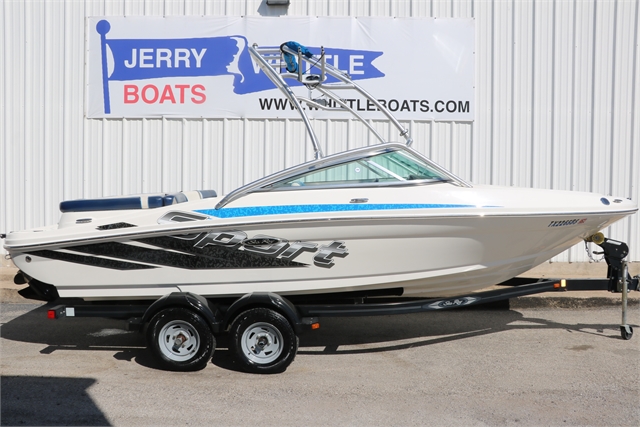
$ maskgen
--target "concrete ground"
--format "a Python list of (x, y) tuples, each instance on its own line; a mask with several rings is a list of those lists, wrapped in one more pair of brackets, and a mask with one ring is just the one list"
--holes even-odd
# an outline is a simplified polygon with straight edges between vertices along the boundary
[[(638, 333), (628, 341), (620, 338), (620, 295), (598, 292), (550, 293), (512, 299), (509, 310), (469, 309), (390, 316), (321, 319), (321, 329), (301, 335), (297, 360), (283, 374), (263, 376), (241, 373), (228, 350), (228, 336), (221, 335), (211, 363), (202, 371), (187, 373), (164, 372), (147, 352), (144, 335), (126, 331), (124, 321), (94, 318), (46, 320), (47, 305), (21, 299), (12, 280), (16, 269), (0, 268), (0, 425), (89, 425), (162, 426), (166, 425), (357, 426), (419, 425), (516, 426), (640, 426), (640, 370), (636, 367), (640, 352)], [(562, 273), (541, 268), (531, 273), (537, 277), (604, 277), (603, 264)], [(629, 325), (640, 331), (640, 292), (630, 293)], [(637, 263), (631, 273), (639, 274)]]
[[(51, 321), (46, 318), (46, 305), (1, 303), (0, 308), (0, 371), (1, 375), (0, 420), (2, 425), (40, 425), (193, 426), (426, 426), (640, 426), (640, 371), (636, 365), (640, 354), (640, 339), (621, 340), (618, 328), (621, 312), (615, 307), (577, 309), (563, 308), (524, 308), (505, 310), (457, 310), (406, 315), (323, 319), (319, 330), (301, 335), (298, 356), (285, 373), (274, 375), (247, 374), (238, 370), (227, 349), (228, 338), (221, 335), (211, 363), (199, 372), (181, 373), (161, 371), (145, 349), (144, 336), (126, 331), (122, 321), (92, 318)], [(638, 329), (640, 310), (632, 308), (628, 321)]]

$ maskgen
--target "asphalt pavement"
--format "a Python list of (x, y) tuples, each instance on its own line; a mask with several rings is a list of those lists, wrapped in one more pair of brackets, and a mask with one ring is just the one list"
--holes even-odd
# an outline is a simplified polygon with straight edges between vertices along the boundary
[[(5, 303), (0, 305), (1, 393), (1, 425), (86, 425), (155, 426), (176, 425), (345, 426), (480, 425), (557, 426), (577, 425), (640, 426), (639, 337), (622, 341), (618, 328), (621, 313), (614, 307), (577, 309), (547, 308), (495, 310), (456, 310), (406, 315), (321, 320), (321, 329), (301, 335), (298, 357), (284, 373), (275, 375), (246, 374), (238, 370), (229, 356), (225, 337), (220, 338), (212, 362), (203, 370), (190, 373), (162, 372), (145, 350), (143, 336), (126, 331), (123, 322), (103, 319), (67, 319), (54, 321), (46, 319), (46, 305)], [(629, 322), (637, 327), (640, 316), (637, 306), (629, 314)]]
[[(257, 375), (241, 372), (229, 356), (227, 338), (221, 335), (211, 363), (202, 371), (187, 373), (162, 372), (146, 350), (144, 335), (126, 331), (123, 321), (94, 318), (47, 320), (47, 305), (29, 302), (18, 296), (7, 269), (2, 269), (0, 315), (0, 425), (119, 425), (126, 426), (203, 425), (320, 426), (503, 425), (536, 426), (577, 425), (640, 426), (639, 332), (629, 341), (620, 338), (620, 296), (603, 292), (575, 292), (544, 294), (511, 300), (509, 309), (468, 309), (393, 316), (321, 319), (321, 329), (301, 335), (299, 353), (286, 372), (276, 375)], [(631, 293), (628, 323), (640, 330), (639, 292)]]

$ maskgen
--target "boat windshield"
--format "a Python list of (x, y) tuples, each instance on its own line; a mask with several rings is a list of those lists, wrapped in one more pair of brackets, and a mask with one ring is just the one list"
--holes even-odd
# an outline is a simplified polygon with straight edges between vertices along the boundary
[(309, 171), (274, 183), (265, 187), (265, 189), (282, 189), (292, 187), (316, 187), (354, 185), (369, 185), (378, 183), (385, 184), (428, 182), (447, 182), (451, 180), (410, 153), (399, 150), (394, 150), (375, 155), (360, 158), (317, 170)]

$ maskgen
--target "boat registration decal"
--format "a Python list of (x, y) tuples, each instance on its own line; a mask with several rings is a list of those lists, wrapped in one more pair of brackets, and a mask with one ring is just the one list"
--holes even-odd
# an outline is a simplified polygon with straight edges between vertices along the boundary
[(551, 221), (548, 227), (557, 227), (568, 226), (585, 223), (588, 220), (585, 218), (581, 219), (573, 219), (558, 221)]
[[(328, 212), (396, 210), (417, 209), (442, 209), (475, 208), (479, 206), (475, 205), (454, 204), (310, 204), (306, 205), (259, 206), (231, 208), (196, 210), (196, 212), (219, 218), (231, 218), (253, 216), (292, 214), (319, 213)], [(499, 206), (480, 206), (483, 208), (493, 208)]]

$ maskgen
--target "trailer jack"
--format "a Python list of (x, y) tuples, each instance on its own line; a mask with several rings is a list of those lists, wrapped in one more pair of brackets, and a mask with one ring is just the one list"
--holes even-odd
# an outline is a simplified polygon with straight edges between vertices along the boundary
[(631, 278), (628, 272), (628, 263), (624, 258), (628, 253), (628, 247), (625, 243), (605, 238), (605, 242), (600, 245), (603, 249), (606, 261), (608, 265), (609, 291), (612, 292), (621, 293), (622, 307), (622, 316), (620, 328), (621, 336), (624, 340), (630, 340), (633, 334), (633, 328), (629, 325), (627, 320), (628, 300), (628, 292), (631, 290), (638, 290), (639, 277)]
[(626, 243), (611, 239), (605, 238), (602, 233), (597, 233), (586, 240), (594, 243), (601, 247), (603, 251), (593, 253), (603, 254), (608, 267), (607, 273), (608, 281), (608, 292), (621, 293), (622, 297), (622, 318), (620, 327), (621, 337), (625, 340), (631, 339), (633, 332), (633, 328), (628, 324), (627, 319), (628, 292), (631, 290), (638, 290), (638, 283), (640, 279), (638, 276), (632, 278), (628, 272), (628, 263), (623, 259), (628, 255), (629, 249)]

